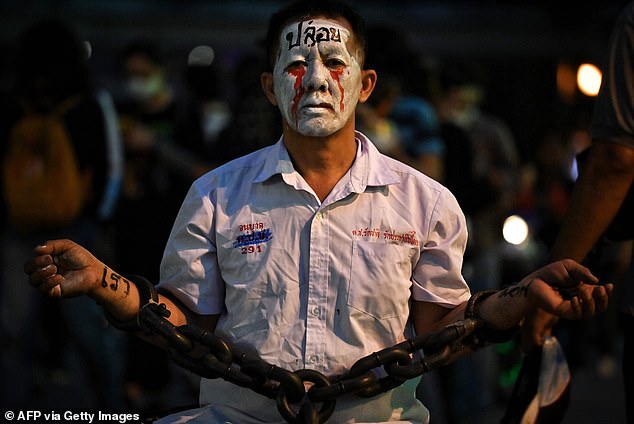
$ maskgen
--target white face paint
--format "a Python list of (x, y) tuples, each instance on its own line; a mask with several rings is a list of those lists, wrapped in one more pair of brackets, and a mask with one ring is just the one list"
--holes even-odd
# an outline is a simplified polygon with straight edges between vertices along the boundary
[(281, 33), (279, 56), (273, 69), (275, 94), (279, 108), (285, 121), (300, 133), (307, 136), (328, 136), (341, 129), (352, 116), (359, 98), (362, 71), (355, 55), (348, 51), (347, 43), (350, 39), (350, 32), (335, 21), (318, 19), (293, 23), (287, 26)]

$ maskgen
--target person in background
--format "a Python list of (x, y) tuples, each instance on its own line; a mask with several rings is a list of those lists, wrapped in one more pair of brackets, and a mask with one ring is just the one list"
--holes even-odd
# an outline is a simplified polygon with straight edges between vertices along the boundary
[[(187, 141), (179, 137), (178, 128), (181, 117), (181, 104), (183, 97), (172, 88), (161, 54), (153, 42), (141, 40), (130, 43), (121, 54), (122, 83), (125, 89), (125, 96), (117, 102), (124, 147), (125, 169), (121, 197), (114, 218), (114, 250), (116, 263), (125, 273), (146, 275), (155, 282), (158, 278), (156, 264), (160, 262), (165, 244), (182, 198), (189, 185), (202, 171), (195, 154), (187, 147)], [(163, 397), (170, 382), (180, 370), (176, 370), (171, 374), (153, 372), (153, 368), (166, 368), (170, 361), (165, 353), (137, 338), (129, 337), (126, 373), (126, 391), (128, 404), (132, 410), (150, 410), (164, 404)]]
[(396, 101), (401, 94), (401, 89), (400, 82), (394, 78), (386, 76), (378, 80), (373, 94), (367, 102), (359, 105), (356, 111), (356, 117), (358, 128), (370, 138), (380, 152), (404, 162), (408, 159), (402, 145), (398, 127), (389, 115)]
[[(583, 163), (578, 179), (574, 186), (568, 208), (551, 251), (551, 257), (555, 259), (566, 258), (582, 261), (606, 233), (617, 239), (626, 240), (634, 238), (631, 206), (626, 199), (631, 199), (634, 174), (634, 3), (628, 3), (617, 20), (610, 42), (600, 91), (596, 101), (592, 124), (592, 144)], [(621, 325), (624, 340), (623, 351), (623, 375), (625, 386), (625, 401), (628, 423), (634, 423), (634, 366), (630, 363), (634, 353), (634, 283), (630, 277), (622, 289), (621, 308)], [(550, 334), (558, 319), (551, 314), (538, 309), (526, 322), (523, 333), (524, 348), (528, 351), (542, 344), (545, 337)], [(621, 226), (615, 230), (608, 231), (617, 225)]]
[[(440, 121), (440, 133), (446, 148), (444, 158), (444, 183), (454, 193), (465, 212), (470, 232), (465, 258), (464, 273), (474, 291), (503, 287), (510, 281), (503, 281), (502, 270), (502, 227), (504, 220), (511, 212), (517, 187), (517, 173), (519, 157), (511, 131), (501, 119), (484, 110), (483, 106), (485, 93), (484, 85), (479, 79), (474, 66), (465, 63), (447, 62), (440, 67), (436, 76), (432, 99)], [(443, 379), (447, 385), (446, 393), (453, 401), (448, 413), (456, 417), (468, 417), (470, 411), (483, 409), (493, 404), (497, 398), (498, 358), (493, 350), (487, 350), (442, 370), (455, 375)], [(466, 382), (477, 381), (475, 385)]]
[(222, 82), (214, 50), (209, 46), (198, 46), (190, 52), (184, 74), (187, 91), (183, 114), (179, 118), (176, 130), (176, 138), (181, 141), (186, 149), (195, 155), (189, 164), (199, 164), (200, 168), (196, 175), (197, 176), (225, 162), (224, 154), (229, 146), (221, 134), (228, 126), (232, 119), (232, 112), (228, 101), (224, 100), (221, 90)]
[[(123, 408), (123, 400), (121, 366), (113, 352), (121, 352), (123, 340), (120, 334), (107, 325), (98, 306), (79, 297), (67, 303), (46, 301), (25, 290), (18, 277), (23, 273), (21, 262), (29, 256), (33, 242), (63, 235), (71, 236), (104, 257), (113, 258), (105, 234), (118, 198), (121, 176), (121, 141), (116, 124), (117, 117), (109, 94), (95, 85), (88, 68), (88, 53), (70, 24), (58, 19), (45, 19), (32, 23), (20, 36), (15, 61), (15, 85), (0, 117), (0, 141), (3, 191), (1, 199), (2, 221), (2, 261), (0, 287), (0, 311), (1, 363), (0, 404), (8, 409), (36, 408), (50, 400), (41, 397), (44, 387), (54, 386), (58, 392), (74, 386), (82, 397), (64, 400), (66, 407)], [(8, 171), (17, 139), (12, 137), (19, 125), (34, 126), (53, 115), (61, 122), (65, 139), (69, 140), (74, 161), (54, 164), (57, 168), (76, 163), (80, 172), (81, 190), (73, 196), (80, 199), (77, 215), (57, 222), (17, 222), (15, 217), (30, 215), (29, 211), (14, 210), (8, 187), (15, 182)], [(33, 151), (34, 158), (45, 158), (32, 171), (48, 169), (47, 162), (55, 160), (43, 146)], [(49, 185), (40, 188), (53, 194), (61, 188), (71, 191), (71, 180), (59, 181), (48, 180)], [(20, 195), (35, 196), (34, 191)]]
[[(401, 31), (381, 26), (368, 29), (369, 48), (367, 62), (370, 67), (377, 70), (381, 77), (377, 82), (377, 97), (360, 106), (359, 113), (361, 128), (379, 136), (376, 142), (387, 154), (409, 165), (437, 181), (444, 183), (444, 169), (443, 165), (445, 150), (444, 142), (441, 137), (437, 114), (429, 99), (429, 83), (426, 72), (420, 63), (420, 59), (410, 46), (405, 36)], [(378, 117), (378, 121), (373, 121), (373, 117)], [(401, 65), (408, 62), (408, 66)]]
[(217, 163), (222, 164), (271, 144), (279, 135), (279, 129), (281, 125), (281, 118), (275, 107), (271, 105), (262, 92), (259, 80), (259, 76), (266, 67), (266, 59), (262, 53), (249, 51), (238, 61), (232, 80), (233, 85), (236, 89), (235, 98), (231, 105), (231, 120), (221, 133), (213, 155)]
[[(162, 59), (153, 44), (145, 42), (134, 42), (123, 51), (121, 63), (126, 96), (117, 102), (126, 161), (121, 200), (116, 214), (117, 250), (117, 259), (122, 269), (155, 275), (154, 264), (159, 261), (162, 254), (161, 246), (166, 240), (174, 217), (178, 209), (179, 197), (185, 189), (186, 181), (194, 178), (174, 173), (158, 150), (161, 144), (176, 144), (174, 137), (178, 114), (178, 101), (168, 81)], [(132, 236), (132, 240), (145, 240), (143, 249), (138, 245), (123, 246), (119, 237), (126, 238)], [(150, 213), (158, 209), (162, 210), (161, 214)], [(152, 222), (145, 218), (154, 215)]]
[[(471, 293), (460, 271), (467, 238), (465, 218), (454, 196), (444, 186), (418, 171), (378, 152), (370, 140), (355, 129), (356, 104), (367, 101), (377, 81), (376, 71), (365, 68), (365, 22), (348, 4), (335, 0), (303, 0), (288, 5), (270, 17), (266, 43), (270, 67), (260, 78), (266, 98), (278, 108), (283, 119), (282, 135), (276, 143), (214, 169), (193, 183), (176, 218), (163, 258), (157, 296), (170, 312), (169, 319), (176, 326), (193, 323), (260, 356), (265, 361), (289, 370), (310, 369), (332, 377), (348, 371), (358, 359), (405, 340), (412, 333), (427, 334), (465, 317)], [(70, 240), (51, 240), (35, 248), (34, 257), (24, 265), (31, 285), (55, 298), (87, 295), (101, 304), (116, 325), (132, 330), (145, 296), (138, 279), (124, 277)], [(567, 319), (589, 316), (606, 307), (612, 284), (601, 285), (588, 269), (570, 260), (553, 263), (527, 276), (516, 285), (475, 301), (473, 311), (495, 330), (513, 329), (533, 303)], [(275, 400), (224, 380), (201, 378), (200, 407), (162, 418), (159, 422), (235, 422), (244, 423), (281, 422)], [(414, 394), (419, 378), (415, 378), (370, 399), (349, 395), (338, 398), (331, 422), (429, 422), (429, 412)], [(573, 286), (579, 291), (567, 301), (556, 290)], [(163, 340), (147, 336), (159, 345)], [(118, 285), (103, 284), (116, 279)]]

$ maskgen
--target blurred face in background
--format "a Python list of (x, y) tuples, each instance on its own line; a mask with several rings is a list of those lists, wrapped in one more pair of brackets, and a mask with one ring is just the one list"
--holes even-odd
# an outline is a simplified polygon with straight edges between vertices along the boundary
[(164, 74), (162, 67), (154, 63), (148, 58), (141, 54), (133, 54), (125, 60), (124, 67), (126, 75), (126, 89), (128, 93), (134, 101), (145, 102), (151, 100), (163, 91), (166, 86)]

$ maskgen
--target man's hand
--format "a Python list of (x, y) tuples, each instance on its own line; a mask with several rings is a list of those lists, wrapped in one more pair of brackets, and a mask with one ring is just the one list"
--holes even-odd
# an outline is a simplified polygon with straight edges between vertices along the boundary
[[(578, 319), (590, 317), (607, 308), (609, 297), (613, 290), (613, 284), (599, 284), (598, 279), (585, 267), (570, 259), (565, 259), (548, 265), (528, 275), (517, 284), (508, 287), (500, 291), (495, 295), (483, 301), (479, 309), (481, 317), (497, 329), (508, 329), (526, 319), (537, 307), (560, 318), (569, 319)], [(544, 328), (537, 330), (543, 333)]]
[[(51, 240), (34, 248), (34, 256), (23, 265), (30, 284), (52, 297), (61, 298), (88, 295), (105, 309), (111, 316), (120, 321), (129, 321), (137, 316), (141, 301), (137, 287), (134, 283), (107, 266), (84, 248), (70, 240)], [(169, 318), (173, 325), (181, 326), (194, 321), (200, 326), (213, 330), (220, 315), (196, 315), (183, 307), (182, 309), (167, 297), (159, 295), (159, 303), (165, 304), (170, 313)], [(158, 346), (165, 346), (165, 341), (161, 336), (151, 337), (140, 334), (145, 340)]]
[(527, 313), (521, 328), (521, 347), (524, 352), (529, 352), (542, 345), (545, 339), (552, 334), (552, 330), (559, 320), (558, 317), (539, 308), (536, 307)]
[(547, 288), (542, 287), (543, 291), (537, 302), (526, 315), (521, 330), (521, 343), (523, 351), (528, 352), (543, 344), (544, 339), (552, 333), (552, 329), (558, 321), (561, 315), (557, 312), (559, 307), (563, 307), (562, 313), (571, 313), (565, 309), (567, 305), (561, 295), (570, 298), (570, 306), (575, 319), (591, 316), (598, 310), (603, 311), (607, 307), (608, 297), (612, 294), (613, 284), (598, 285), (598, 279), (585, 267), (570, 259), (566, 259), (547, 266), (527, 276), (525, 280), (536, 278), (562, 290), (557, 290), (559, 297), (552, 297)]
[(560, 318), (573, 320), (592, 317), (599, 311), (604, 311), (608, 305), (608, 300), (613, 290), (613, 284), (600, 284), (597, 278), (585, 267), (570, 259), (565, 259), (550, 264), (532, 273), (523, 279), (519, 285), (527, 287), (535, 306)]
[(36, 288), (52, 297), (72, 297), (85, 294), (89, 295), (98, 287), (105, 265), (97, 259), (88, 251), (81, 246), (69, 240), (52, 240), (38, 246), (34, 250), (34, 257), (25, 263), (24, 270), (28, 275), (29, 283)]

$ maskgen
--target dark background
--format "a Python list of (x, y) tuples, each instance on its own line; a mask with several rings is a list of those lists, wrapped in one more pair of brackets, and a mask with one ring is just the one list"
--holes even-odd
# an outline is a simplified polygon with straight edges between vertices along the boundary
[[(352, 2), (366, 18), (369, 26), (391, 27), (401, 31), (417, 54), (418, 60), (430, 69), (445, 61), (465, 60), (475, 64), (482, 73), (486, 94), (485, 108), (499, 116), (509, 124), (524, 161), (533, 160), (537, 143), (551, 128), (587, 125), (594, 100), (577, 91), (564, 97), (556, 88), (556, 73), (558, 65), (567, 64), (574, 68), (582, 62), (602, 63), (611, 29), (625, 1), (577, 2), (527, 2), (457, 1), (357, 0)], [(54, 16), (66, 19), (92, 47), (90, 66), (96, 85), (109, 90), (116, 96), (121, 92), (121, 80), (117, 68), (117, 56), (129, 42), (141, 38), (156, 41), (167, 60), (171, 80), (176, 88), (183, 86), (188, 53), (197, 45), (209, 45), (216, 51), (214, 66), (218, 71), (222, 96), (231, 100), (237, 90), (230, 82), (241, 56), (260, 48), (269, 15), (286, 2), (278, 0), (100, 0), (14, 1), (0, 0), (0, 94), (9, 91), (12, 85), (12, 65), (19, 35), (28, 26), (40, 18)], [(608, 380), (599, 378), (593, 367), (575, 373), (572, 404), (565, 423), (623, 422), (621, 381), (618, 371)], [(501, 410), (483, 411), (479, 422), (496, 422)]]
[[(399, 29), (427, 67), (448, 60), (467, 60), (479, 67), (487, 93), (485, 108), (499, 115), (510, 125), (524, 158), (531, 157), (533, 144), (548, 128), (569, 125), (576, 120), (586, 119), (593, 100), (578, 93), (563, 100), (557, 92), (554, 80), (558, 64), (565, 63), (575, 67), (584, 60), (601, 65), (609, 33), (617, 15), (625, 1), (579, 2), (540, 2), (438, 1), (357, 0), (352, 2), (366, 18), (369, 26), (379, 25)], [(168, 59), (174, 85), (180, 84), (188, 53), (193, 47), (203, 44), (211, 46), (216, 52), (215, 62), (221, 79), (235, 72), (236, 63), (243, 54), (259, 48), (269, 14), (286, 2), (279, 0), (59, 0), (55, 1), (9, 0), (0, 3), (0, 53), (4, 59), (0, 72), (0, 91), (11, 85), (11, 60), (19, 33), (34, 19), (50, 15), (65, 18), (91, 44), (93, 51), (90, 62), (95, 80), (116, 95), (118, 89), (116, 56), (127, 43), (139, 38), (157, 41)], [(234, 92), (231, 84), (221, 84), (228, 99)]]

